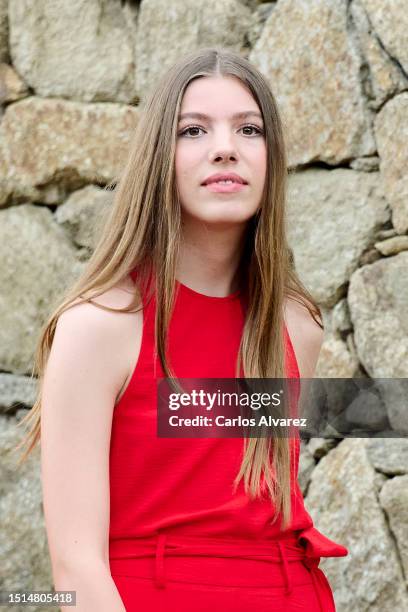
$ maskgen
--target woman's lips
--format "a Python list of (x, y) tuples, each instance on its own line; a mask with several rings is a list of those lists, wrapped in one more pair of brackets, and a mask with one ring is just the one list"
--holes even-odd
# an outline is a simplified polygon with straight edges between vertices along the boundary
[(221, 193), (234, 193), (242, 190), (248, 186), (245, 184), (234, 182), (229, 184), (225, 184), (213, 182), (203, 186), (207, 189), (212, 192)]

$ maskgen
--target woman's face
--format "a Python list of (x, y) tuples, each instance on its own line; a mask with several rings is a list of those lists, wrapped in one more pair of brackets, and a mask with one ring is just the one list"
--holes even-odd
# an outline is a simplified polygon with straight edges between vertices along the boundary
[[(232, 77), (204, 77), (193, 80), (187, 87), (182, 100), (179, 118), (175, 166), (177, 186), (181, 202), (182, 216), (208, 223), (244, 223), (255, 214), (260, 204), (264, 185), (266, 170), (266, 146), (260, 109), (252, 96), (239, 79)], [(237, 174), (245, 183), (240, 184), (234, 176), (232, 184), (211, 183), (207, 186), (203, 184), (212, 174)], [(186, 116), (191, 113), (205, 116)]]

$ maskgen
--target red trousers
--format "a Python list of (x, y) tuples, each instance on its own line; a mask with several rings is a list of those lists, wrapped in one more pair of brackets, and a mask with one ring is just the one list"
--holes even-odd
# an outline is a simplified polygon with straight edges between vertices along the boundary
[(110, 565), (111, 573), (127, 612), (189, 612), (193, 609), (198, 612), (306, 612), (335, 612), (335, 605), (331, 589), (326, 577), (318, 566), (320, 561), (319, 550), (325, 556), (342, 556), (348, 552), (341, 546), (329, 540), (314, 528), (304, 530), (306, 545), (302, 544), (299, 535), (289, 534), (279, 539), (268, 542), (183, 537), (160, 534), (154, 539), (139, 539), (117, 540), (110, 543)]

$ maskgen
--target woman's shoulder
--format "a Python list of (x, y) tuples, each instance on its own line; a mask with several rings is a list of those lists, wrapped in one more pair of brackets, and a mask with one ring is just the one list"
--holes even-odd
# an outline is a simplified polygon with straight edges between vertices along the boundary
[(287, 329), (289, 335), (294, 349), (300, 373), (300, 378), (313, 378), (321, 348), (323, 340), (324, 331), (314, 319), (305, 305), (291, 298), (287, 297), (284, 304), (284, 316)]
[(135, 356), (141, 343), (143, 324), (142, 307), (137, 307), (136, 312), (121, 312), (117, 310), (129, 307), (138, 293), (132, 278), (128, 277), (95, 297), (89, 302), (77, 298), (59, 317), (57, 324), (56, 333), (59, 337), (58, 345), (63, 347), (65, 352), (67, 346), (75, 342), (73, 349), (78, 356), (78, 364), (82, 360), (91, 366), (92, 362), (97, 368), (99, 361), (112, 378), (112, 383), (119, 393), (128, 379), (130, 373), (134, 367)]
[(95, 297), (93, 297), (91, 302), (86, 301), (79, 297), (74, 300), (73, 301), (65, 312), (69, 311), (78, 313), (87, 311), (92, 312), (99, 310), (103, 311), (103, 309), (98, 308), (98, 305), (104, 307), (112, 308), (116, 309), (123, 308), (129, 305), (134, 296), (138, 294), (137, 286), (130, 275), (127, 276), (108, 289), (104, 291)]
[[(98, 295), (90, 297), (90, 301), (77, 297), (59, 317), (58, 324), (89, 335), (93, 333), (101, 333), (108, 339), (117, 338), (122, 342), (127, 337), (126, 332), (131, 330), (142, 321), (142, 304), (137, 287), (131, 277), (128, 276)], [(129, 312), (121, 310), (131, 307), (136, 297), (138, 298), (135, 306)]]

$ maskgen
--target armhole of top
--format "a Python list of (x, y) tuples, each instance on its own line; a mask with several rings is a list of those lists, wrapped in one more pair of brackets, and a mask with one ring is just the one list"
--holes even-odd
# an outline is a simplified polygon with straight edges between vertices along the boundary
[[(120, 398), (114, 407), (114, 411), (117, 411), (127, 398), (130, 393), (131, 389), (134, 385), (140, 369), (145, 351), (146, 339), (146, 311), (149, 304), (146, 304), (143, 295), (141, 295), (142, 307), (142, 327), (139, 352), (137, 359), (133, 364), (130, 376), (128, 377), (126, 386)], [(136, 274), (133, 269), (129, 274), (136, 285)]]
[[(285, 325), (285, 330), (287, 350), (287, 354), (289, 357), (289, 374), (288, 378), (291, 379), (290, 384), (290, 394), (295, 394), (290, 396), (293, 402), (290, 409), (292, 413), (289, 415), (299, 419), (299, 402), (302, 382), (301, 379), (297, 359), (287, 326)], [(295, 461), (297, 462), (300, 454), (300, 437), (298, 432), (293, 438), (294, 442)], [(294, 372), (290, 371), (294, 369)]]
[(300, 374), (299, 367), (296, 355), (293, 344), (291, 340), (289, 332), (286, 323), (284, 325), (287, 345), (289, 350), (288, 350), (287, 354), (289, 355), (289, 363), (292, 368), (292, 364), (294, 364), (295, 368), (295, 378), (300, 378)]

